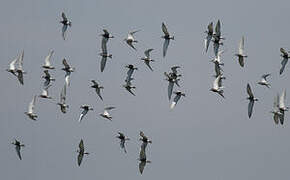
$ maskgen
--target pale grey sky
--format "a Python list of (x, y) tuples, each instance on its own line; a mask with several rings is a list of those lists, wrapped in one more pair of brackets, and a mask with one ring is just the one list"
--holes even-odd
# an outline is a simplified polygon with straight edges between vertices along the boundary
[[(247, 179), (263, 180), (286, 179), (290, 176), (288, 169), (290, 162), (289, 125), (287, 112), (284, 127), (274, 125), (270, 112), (275, 94), (285, 88), (289, 91), (289, 63), (282, 76), (278, 75), (281, 61), (279, 47), (290, 49), (289, 34), (289, 1), (226, 1), (173, 1), (159, 0), (135, 1), (131, 0), (115, 1), (108, 0), (96, 1), (60, 1), (12, 0), (2, 1), (0, 9), (0, 59), (1, 106), (0, 137), (0, 170), (2, 179), (44, 180), (57, 179), (175, 179), (179, 178), (190, 179), (242, 180)], [(65, 57), (76, 70), (71, 76), (71, 85), (67, 90), (67, 102), (70, 106), (67, 114), (62, 114), (53, 101), (37, 99), (36, 110), (39, 116), (38, 121), (34, 122), (23, 115), (34, 94), (40, 94), (43, 81), (41, 65), (50, 50), (55, 50), (51, 63), (57, 68), (50, 73), (57, 79), (49, 91), (57, 101), (64, 82), (61, 60)], [(209, 91), (213, 82), (214, 66), (209, 61), (213, 56), (212, 45), (206, 55), (203, 46), (204, 32), (209, 22), (221, 20), (222, 34), (226, 39), (222, 48), (226, 50), (223, 56), (225, 81), (224, 82), (226, 100)], [(186, 97), (181, 99), (174, 110), (170, 112), (167, 94), (167, 83), (163, 74), (173, 65), (181, 66), (182, 77), (180, 90), (185, 91)], [(147, 148), (147, 158), (153, 162), (146, 166), (143, 175), (138, 172), (139, 130), (143, 130), (154, 142)], [(108, 61), (104, 73), (100, 72), (100, 34), (105, 27), (116, 37), (108, 42), (108, 51), (113, 54), (113, 59)], [(5, 71), (9, 63), (24, 49), (24, 69), (27, 73), (24, 78), (25, 85), (21, 86), (13, 76)], [(131, 63), (140, 69), (133, 74), (136, 96), (135, 98), (121, 87), (126, 76), (125, 65)], [(161, 22), (165, 22), (170, 32), (175, 36), (175, 40), (170, 43), (166, 58), (162, 57)], [(246, 85), (248, 81), (259, 101), (255, 104), (252, 118), (248, 119), (247, 114)], [(241, 36), (245, 36), (245, 50), (248, 55), (244, 69), (240, 67), (235, 56)], [(72, 27), (68, 29), (66, 42), (62, 40), (60, 22), (63, 10), (72, 22)], [(140, 60), (146, 48), (155, 48), (151, 55), (156, 61), (152, 65), (154, 72), (150, 71)], [(137, 52), (128, 47), (123, 40), (129, 31), (141, 29), (135, 36), (139, 42), (136, 46)], [(83, 159), (81, 167), (77, 166), (77, 146), (82, 137), (86, 150), (92, 154)], [(100, 101), (93, 90), (89, 88), (91, 79), (97, 79), (105, 88), (103, 94), (104, 102)], [(115, 136), (118, 131), (122, 131), (132, 139), (127, 144), (127, 154), (123, 153)], [(98, 115), (107, 104), (118, 107), (112, 111), (113, 121), (109, 123)], [(15, 137), (26, 145), (22, 151), (23, 161), (19, 160), (11, 143)], [(80, 125), (78, 119), (81, 104), (91, 104), (95, 110), (88, 113)], [(255, 84), (263, 73), (271, 73), (269, 80), (272, 85), (271, 90)]]

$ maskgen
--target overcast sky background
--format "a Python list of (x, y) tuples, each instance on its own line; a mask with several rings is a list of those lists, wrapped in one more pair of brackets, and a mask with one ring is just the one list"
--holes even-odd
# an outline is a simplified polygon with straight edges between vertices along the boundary
[[(30, 0), (22, 1), (12, 0), (2, 2), (0, 8), (0, 50), (1, 65), (0, 78), (1, 87), (0, 156), (0, 172), (3, 179), (43, 180), (60, 179), (173, 179), (228, 180), (232, 179), (239, 180), (252, 179), (259, 180), (286, 179), (290, 177), (290, 143), (289, 116), (287, 112), (284, 126), (276, 126), (269, 111), (272, 110), (274, 96), (285, 88), (289, 91), (289, 63), (285, 69), (283, 75), (279, 76), (281, 58), (279, 48), (290, 49), (289, 32), (289, 1), (225, 1), (176, 1), (156, 0), (138, 1), (129, 0), (115, 1), (109, 0), (87, 1), (44, 1)], [(208, 53), (204, 53), (203, 42), (207, 25), (212, 21), (216, 24), (220, 18), (222, 34), (226, 39), (222, 48), (226, 50), (221, 60), (225, 63), (224, 74), (227, 78), (224, 82), (226, 99), (222, 99), (219, 95), (209, 91), (213, 83), (214, 65), (208, 61), (213, 58), (213, 49), (211, 43)], [(49, 91), (55, 100), (37, 99), (35, 112), (40, 116), (36, 122), (27, 118), (24, 114), (34, 94), (40, 95), (43, 82), (41, 65), (50, 50), (56, 51), (52, 57), (52, 64), (57, 68), (50, 73), (57, 79)], [(180, 65), (182, 76), (180, 90), (186, 92), (186, 98), (181, 98), (174, 110), (170, 112), (167, 94), (167, 83), (163, 74), (174, 65)], [(59, 101), (59, 95), (64, 83), (64, 73), (61, 69), (63, 57), (77, 70), (71, 76), (71, 85), (67, 90), (67, 103), (70, 107), (67, 114), (62, 114), (54, 102)], [(141, 143), (138, 139), (140, 129), (154, 141), (147, 148), (147, 158), (153, 162), (146, 166), (142, 176), (139, 172), (137, 160)], [(113, 59), (108, 61), (104, 72), (100, 73), (100, 64), (101, 34), (104, 27), (116, 37), (108, 42), (108, 51), (113, 54)], [(24, 49), (24, 70), (28, 72), (24, 77), (24, 86), (21, 86), (15, 77), (5, 71), (9, 64)], [(140, 68), (133, 75), (135, 79), (133, 83), (136, 87), (136, 98), (122, 88), (127, 70), (123, 67), (130, 63)], [(162, 57), (161, 22), (166, 22), (169, 31), (176, 39), (170, 43), (166, 58)], [(252, 118), (248, 119), (247, 112), (246, 85), (249, 81), (254, 94), (260, 100), (255, 104)], [(245, 35), (245, 51), (248, 55), (243, 69), (234, 56), (237, 51), (239, 40)], [(72, 27), (68, 29), (66, 42), (61, 39), (61, 12), (65, 12), (67, 16), (72, 22)], [(137, 52), (127, 46), (123, 40), (129, 31), (142, 29), (135, 36), (139, 42), (136, 46)], [(151, 55), (156, 61), (152, 65), (154, 72), (150, 71), (140, 59), (147, 48), (155, 48)], [(92, 154), (84, 157), (81, 167), (77, 166), (77, 149), (80, 138), (84, 139), (85, 149)], [(132, 139), (127, 144), (127, 155), (119, 148), (119, 141), (115, 137), (120, 130)], [(103, 94), (104, 101), (100, 101), (93, 89), (89, 88), (91, 79), (95, 79), (105, 87)], [(81, 104), (91, 104), (95, 110), (88, 113), (80, 125), (78, 119)], [(103, 119), (98, 115), (108, 105), (117, 107), (112, 112), (113, 119), (112, 123)], [(272, 73), (269, 81), (272, 85), (271, 90), (256, 84), (263, 73)], [(22, 161), (18, 160), (12, 141), (15, 137), (27, 146), (22, 149)], [(286, 104), (290, 101), (286, 96)]]

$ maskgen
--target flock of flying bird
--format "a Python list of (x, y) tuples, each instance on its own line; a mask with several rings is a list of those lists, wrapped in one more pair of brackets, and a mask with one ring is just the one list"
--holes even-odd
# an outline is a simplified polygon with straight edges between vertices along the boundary
[[(25, 113), (30, 119), (36, 121), (38, 117), (35, 111), (36, 98), (53, 99), (48, 93), (48, 89), (52, 86), (51, 82), (56, 80), (50, 74), (49, 70), (54, 70), (55, 68), (51, 63), (51, 59), (55, 51), (51, 50), (45, 59), (44, 65), (42, 65), (44, 75), (40, 76), (45, 80), (43, 84), (41, 95), (34, 95), (28, 106), (28, 110)], [(186, 96), (182, 91), (173, 91), (174, 84), (180, 87), (178, 83), (182, 74), (177, 74), (177, 70), (181, 66), (174, 66), (171, 68), (172, 72), (164, 73), (168, 82), (168, 96), (170, 101), (173, 92), (176, 95), (170, 107), (172, 109), (175, 107), (181, 96)], [(55, 104), (59, 106), (62, 113), (66, 113), (69, 107), (66, 103), (66, 95), (67, 89), (70, 85), (70, 76), (75, 70), (75, 68), (71, 66), (65, 58), (61, 61), (64, 67), (62, 69), (65, 73), (64, 85), (60, 94), (60, 99), (58, 103)], [(27, 74), (23, 69), (24, 50), (22, 53), (11, 62), (7, 71), (14, 75), (17, 78), (21, 85), (24, 85), (24, 74)], [(114, 38), (105, 28), (103, 31), (101, 45), (101, 53), (98, 54), (101, 56), (100, 69), (103, 73), (107, 62), (107, 58), (112, 58), (112, 54), (109, 54), (107, 50), (107, 44), (110, 38)], [(141, 175), (146, 164), (151, 162), (146, 159), (146, 148), (148, 143), (152, 143), (142, 131), (140, 131), (140, 141), (142, 141), (138, 160), (140, 161), (139, 168)], [(131, 64), (125, 66), (128, 70), (123, 87), (134, 96), (136, 95), (133, 91), (136, 87), (132, 85), (133, 75), (134, 71), (138, 69), (138, 68)], [(162, 30), (164, 34), (162, 37), (164, 39), (163, 50), (163, 57), (167, 56), (166, 55), (170, 40), (174, 40), (174, 36), (170, 35), (165, 24), (162, 22)], [(60, 22), (62, 25), (62, 36), (63, 40), (66, 40), (66, 35), (68, 27), (71, 27), (72, 23), (66, 16), (64, 13), (61, 13), (62, 19)], [(153, 70), (150, 63), (155, 61), (150, 57), (150, 53), (155, 49), (149, 49), (145, 50), (144, 55), (141, 59), (152, 72)], [(134, 44), (138, 42), (133, 35), (141, 30), (136, 30), (138, 31), (129, 32), (127, 38), (123, 39), (130, 47), (137, 51)], [(89, 153), (85, 151), (83, 138), (79, 144), (77, 162), (80, 167), (84, 155)], [(100, 92), (105, 88), (95, 80), (91, 80), (92, 85), (90, 87), (94, 89), (98, 97), (103, 101), (103, 98)], [(81, 122), (87, 113), (93, 109), (90, 105), (84, 104), (80, 107), (82, 111), (79, 117), (78, 121)], [(120, 139), (120, 147), (127, 153), (125, 142), (130, 139), (120, 132), (118, 132), (118, 136), (116, 138)], [(112, 117), (109, 112), (116, 107), (108, 106), (110, 107), (105, 107), (103, 113), (98, 114), (102, 117), (111, 121)], [(22, 159), (21, 152), (20, 154), (21, 148), (25, 146), (19, 141), (15, 139), (13, 143), (15, 147), (18, 156), (20, 160)]]
[[(214, 30), (213, 25), (213, 21), (209, 24), (206, 32), (207, 36), (205, 39), (205, 51), (207, 52), (211, 41), (213, 44), (213, 49), (215, 57), (212, 61), (215, 67), (215, 76), (214, 74), (215, 79), (213, 83), (213, 87), (210, 90), (217, 93), (224, 98), (224, 92), (222, 84), (223, 79), (227, 79), (223, 75), (223, 71), (221, 67), (225, 64), (221, 62), (221, 56), (224, 50), (219, 50), (220, 46), (224, 43), (220, 41), (226, 39), (221, 36), (221, 24), (219, 19)], [(284, 117), (285, 111), (288, 111), (289, 107), (286, 107), (285, 102), (286, 94), (286, 90), (284, 89), (281, 95), (277, 94), (277, 95), (274, 99), (274, 103), (272, 113), (273, 113), (273, 117), (275, 124), (279, 124), (284, 125)], [(249, 82), (246, 87), (246, 91), (248, 95), (247, 99), (249, 100), (248, 107), (248, 117), (251, 118), (255, 101), (259, 101), (255, 97), (251, 88)], [(245, 63), (245, 58), (249, 57), (244, 53), (244, 37), (242, 37), (239, 43), (238, 52), (235, 56), (238, 57), (238, 61), (241, 67), (244, 67)], [(280, 76), (284, 71), (285, 67), (290, 57), (288, 53), (283, 49), (285, 48), (280, 48), (281, 56), (283, 59), (281, 63), (282, 66), (280, 70)], [(267, 73), (262, 75), (261, 80), (257, 83), (270, 89), (270, 84), (266, 78), (272, 74)]]
[[(212, 21), (207, 28), (205, 42), (205, 51), (207, 52), (211, 42), (213, 45), (214, 59), (210, 61), (214, 63), (215, 72), (213, 85), (210, 91), (217, 93), (225, 99), (222, 83), (225, 78), (221, 66), (225, 66), (221, 61), (221, 56), (225, 51), (219, 49), (225, 39), (221, 34), (221, 24), (219, 19), (214, 29)], [(45, 59), (44, 65), (42, 66), (44, 74), (42, 77), (45, 80), (43, 86), (41, 94), (37, 96), (35, 95), (30, 103), (29, 102), (28, 111), (24, 113), (32, 120), (36, 120), (38, 117), (34, 110), (37, 97), (47, 99), (52, 99), (47, 90), (52, 86), (51, 82), (56, 80), (50, 75), (49, 71), (56, 68), (51, 64), (51, 58), (54, 52), (55, 51), (50, 51), (48, 55)], [(182, 75), (177, 71), (182, 67), (178, 66), (172, 66), (170, 72), (164, 72), (165, 77), (168, 82), (168, 97), (170, 101), (174, 92), (175, 96), (169, 108), (173, 109), (182, 96), (185, 96), (185, 93), (179, 90), (173, 91), (175, 84), (178, 88), (180, 87), (179, 82)], [(70, 85), (70, 76), (75, 70), (75, 68), (70, 66), (66, 59), (62, 59), (62, 63), (64, 67), (62, 69), (65, 73), (65, 82), (60, 94), (60, 101), (56, 104), (59, 106), (62, 113), (66, 113), (69, 107), (66, 103), (66, 93), (67, 89)], [(285, 106), (286, 90), (283, 90), (281, 95), (277, 94), (274, 101), (274, 108), (271, 112), (275, 123), (283, 125), (284, 121), (284, 114), (289, 108)], [(24, 50), (20, 55), (11, 62), (7, 71), (14, 75), (19, 80), (20, 84), (24, 85), (24, 74), (27, 74), (23, 69)], [(109, 39), (114, 38), (105, 28), (103, 31), (101, 45), (102, 52), (98, 54), (101, 56), (100, 69), (102, 73), (105, 69), (106, 63), (108, 58), (112, 59), (112, 54), (108, 53), (107, 46)], [(152, 143), (142, 131), (140, 131), (141, 140), (142, 142), (139, 155), (139, 170), (142, 175), (145, 164), (151, 162), (147, 160), (146, 153), (146, 148), (148, 143)], [(131, 94), (135, 97), (135, 92), (133, 91), (136, 87), (132, 85), (134, 71), (139, 69), (131, 64), (124, 67), (128, 68), (127, 75), (123, 87)], [(166, 26), (163, 22), (162, 24), (162, 30), (164, 34), (162, 37), (164, 39), (163, 48), (163, 57), (165, 58), (170, 41), (174, 40), (174, 36), (170, 35)], [(248, 117), (251, 117), (253, 110), (254, 102), (259, 100), (254, 95), (249, 82), (246, 87), (246, 91), (248, 95), (247, 99), (249, 100), (248, 109)], [(241, 67), (244, 67), (247, 56), (244, 52), (244, 37), (242, 37), (239, 44), (238, 53), (234, 55), (238, 57), (238, 61)], [(62, 24), (62, 36), (63, 40), (66, 40), (67, 29), (73, 25), (63, 12), (62, 14), (62, 21), (59, 22)], [(128, 32), (128, 36), (124, 40), (131, 48), (137, 51), (135, 44), (139, 42), (134, 38), (134, 34), (140, 31), (140, 30)], [(153, 71), (151, 64), (154, 60), (150, 58), (150, 54), (154, 49), (151, 48), (144, 51), (144, 55), (141, 59), (150, 70)], [(85, 152), (83, 139), (82, 138), (79, 144), (77, 163), (80, 167), (84, 155), (89, 153)], [(90, 87), (94, 89), (99, 99), (103, 101), (103, 98), (100, 92), (105, 88), (95, 80), (91, 80), (92, 85)], [(283, 48), (280, 49), (283, 59), (281, 63), (280, 75), (282, 74), (290, 56)], [(81, 122), (87, 113), (94, 109), (89, 105), (85, 104), (80, 107), (82, 111), (79, 117), (78, 121)], [(127, 153), (125, 142), (130, 139), (119, 131), (116, 137), (120, 139), (120, 147)], [(109, 106), (104, 108), (104, 112), (98, 115), (111, 121), (112, 117), (109, 112), (116, 107)], [(22, 159), (20, 151), (24, 144), (15, 139), (14, 143), (18, 157)], [(270, 88), (267, 78), (271, 74), (263, 74), (261, 81), (257, 84)]]

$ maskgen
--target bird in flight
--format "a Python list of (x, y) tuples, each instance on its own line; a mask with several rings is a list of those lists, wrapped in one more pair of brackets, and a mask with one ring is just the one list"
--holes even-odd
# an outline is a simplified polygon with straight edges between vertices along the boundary
[(181, 79), (177, 78), (183, 76), (180, 74), (178, 74), (177, 69), (181, 68), (179, 67), (181, 66), (173, 66), (172, 68), (171, 66), (171, 71), (173, 72), (166, 73), (168, 72), (164, 72), (164, 74), (166, 77), (165, 81), (166, 79), (169, 82), (168, 87), (168, 97), (170, 101), (172, 95), (174, 84), (176, 84), (179, 88), (179, 83), (177, 82)]
[(222, 45), (224, 44), (220, 41), (226, 39), (222, 37), (221, 34), (221, 24), (219, 19), (215, 27), (215, 32), (213, 34), (213, 39), (214, 37), (213, 41), (214, 45), (213, 43), (214, 55), (217, 56), (218, 54), (220, 44), (221, 45)]
[(108, 31), (109, 30), (103, 29), (103, 31), (104, 33), (100, 35), (104, 38), (102, 38), (102, 45), (104, 41), (105, 44), (106, 43), (107, 43), (110, 38), (114, 38), (115, 37), (111, 35)]
[(174, 91), (175, 96), (173, 102), (171, 104), (170, 109), (173, 109), (176, 105), (178, 101), (179, 101), (182, 96), (186, 97), (185, 96), (185, 93), (184, 93), (180, 91), (176, 91), (175, 93)]
[(247, 99), (249, 100), (248, 109), (248, 117), (251, 118), (254, 104), (255, 101), (258, 101), (258, 99), (254, 97), (254, 96), (249, 83), (247, 85), (247, 92), (248, 96)]
[(24, 52), (23, 50), (19, 57), (17, 61), (18, 63), (18, 67), (16, 69), (17, 77), (20, 83), (21, 84), (23, 85), (24, 84), (23, 75), (23, 74), (27, 74), (26, 73), (23, 69), (23, 64)]
[(170, 42), (170, 40), (174, 40), (174, 36), (172, 36), (170, 35), (164, 22), (162, 22), (162, 30), (164, 34), (161, 38), (165, 39), (164, 40), (163, 47), (163, 57), (165, 57), (167, 52), (168, 47)]
[(22, 157), (20, 151), (22, 146), (23, 148), (25, 145), (20, 143), (20, 141), (19, 141), (15, 139), (14, 138), (14, 142), (11, 143), (14, 145), (15, 145), (15, 149), (18, 156), (21, 161), (22, 159)]
[(137, 70), (138, 70), (138, 68), (131, 64), (127, 65), (124, 67), (128, 68), (126, 80), (124, 81), (128, 82), (126, 81), (131, 81), (133, 79), (132, 76), (134, 71)]
[(48, 88), (52, 86), (50, 85), (46, 86), (42, 89), (42, 91), (41, 95), (38, 96), (38, 97), (46, 99), (52, 99), (51, 95), (50, 97), (48, 93)]
[(204, 41), (206, 53), (208, 50), (208, 48), (211, 40), (213, 36), (213, 22), (211, 22), (207, 27), (208, 30), (204, 32), (208, 35), (207, 36)]
[(63, 24), (62, 31), (62, 35), (64, 41), (66, 38), (66, 32), (69, 25), (70, 28), (72, 24), (71, 21), (68, 20), (64, 12), (63, 11), (61, 15), (62, 17), (62, 21), (59, 22), (62, 24)]
[(218, 65), (222, 66), (225, 64), (221, 62), (221, 55), (226, 51), (224, 50), (220, 51), (219, 50), (216, 57), (215, 55), (215, 58), (210, 62), (217, 63), (218, 63)]
[(134, 34), (140, 31), (141, 30), (137, 30), (135, 31), (129, 32), (127, 36), (128, 37), (123, 40), (126, 41), (127, 44), (135, 50), (138, 50), (134, 47), (133, 43), (137, 43), (139, 41), (135, 40), (135, 38), (133, 36)]
[(79, 108), (83, 109), (83, 110), (80, 115), (78, 122), (79, 120), (79, 124), (80, 123), (84, 117), (88, 112), (89, 111), (94, 109), (92, 108), (88, 105), (84, 104), (86, 105), (83, 105)]
[(147, 160), (146, 153), (146, 147), (144, 143), (143, 142), (140, 149), (139, 158), (138, 160), (140, 161), (139, 164), (139, 170), (142, 175), (144, 169), (146, 165), (146, 163), (151, 163), (151, 161)]
[(120, 145), (121, 149), (124, 149), (124, 152), (127, 153), (126, 146), (125, 148), (125, 143), (128, 139), (129, 140), (131, 139), (127, 137), (123, 134), (124, 133), (118, 132), (118, 136), (115, 137), (120, 139)]
[(273, 114), (273, 119), (275, 123), (275, 124), (279, 124), (279, 119), (282, 126), (283, 122), (283, 118), (280, 116), (284, 115), (280, 113), (279, 106), (279, 94), (276, 94), (278, 95), (274, 97), (273, 110), (269, 112)]
[(91, 82), (94, 84), (90, 86), (92, 87), (90, 88), (94, 88), (97, 94), (102, 101), (103, 99), (101, 95), (101, 89), (104, 89), (104, 87), (99, 85), (95, 80), (91, 80)]
[(66, 86), (67, 88), (66, 84), (65, 84), (61, 91), (60, 96), (60, 102), (56, 104), (59, 105), (62, 113), (66, 113), (67, 112), (67, 108), (69, 108), (69, 107), (66, 103)]
[(78, 166), (80, 166), (83, 158), (84, 154), (88, 155), (90, 153), (86, 152), (85, 152), (84, 148), (84, 144), (82, 138), (79, 144), (79, 150), (76, 151), (79, 153), (77, 158)]
[(248, 56), (244, 54), (244, 36), (243, 36), (240, 41), (239, 46), (238, 53), (234, 55), (238, 57), (238, 60), (241, 67), (244, 67), (245, 61), (244, 63), (244, 59), (248, 57)]
[(134, 96), (135, 96), (135, 94), (132, 90), (132, 89), (136, 89), (136, 87), (134, 86), (132, 86), (131, 81), (133, 79), (127, 80), (126, 78), (125, 82), (127, 83), (122, 86), (130, 93)]
[(150, 52), (154, 50), (155, 49), (147, 49), (147, 51), (146, 49), (144, 53), (145, 55), (146, 56), (141, 58), (141, 60), (145, 61), (144, 62), (148, 67), (152, 72), (153, 70), (151, 66), (150, 67), (150, 62), (154, 62), (154, 60), (150, 58)]
[(113, 37), (114, 36), (110, 36), (108, 33), (106, 36), (106, 32), (104, 35), (103, 33), (103, 36), (101, 44), (102, 52), (98, 54), (102, 57), (101, 62), (101, 72), (103, 72), (105, 68), (108, 56), (111, 60), (112, 58), (112, 54), (109, 54), (107, 50), (107, 43), (109, 38)]
[(36, 113), (34, 111), (36, 100), (36, 96), (34, 96), (32, 100), (29, 104), (28, 109), (28, 111), (24, 113), (31, 119), (34, 120), (36, 120), (37, 116), (38, 117)]
[(210, 91), (218, 93), (218, 94), (224, 98), (225, 98), (223, 94), (224, 93), (222, 85), (222, 74), (218, 76), (217, 76), (213, 83), (213, 86), (210, 90)]
[(279, 116), (280, 118), (280, 122), (282, 126), (284, 123), (285, 110), (286, 111), (290, 110), (289, 109), (289, 107), (286, 107), (285, 103), (286, 95), (286, 90), (284, 89), (280, 97), (279, 98), (279, 102), (278, 107), (280, 112), (280, 116)]
[(47, 69), (45, 70), (44, 71), (44, 75), (41, 77), (45, 79), (44, 86), (44, 88), (49, 86), (51, 81), (55, 81), (55, 79), (51, 77), (51, 76)]
[(152, 144), (152, 140), (148, 140), (150, 139), (146, 136), (145, 135), (143, 131), (140, 131), (139, 135), (142, 136), (138, 139), (141, 141), (142, 141), (142, 146), (144, 146), (144, 150), (146, 148), (148, 143)]
[(51, 50), (47, 56), (46, 56), (44, 65), (42, 67), (46, 69), (54, 69), (56, 68), (52, 66), (50, 60), (54, 52), (53, 49), (52, 52)]
[(280, 72), (280, 76), (284, 71), (284, 70), (289, 58), (290, 58), (289, 54), (288, 54), (284, 48), (280, 48), (280, 52), (283, 54), (280, 55), (283, 59), (281, 63), (282, 67), (281, 65)]
[(267, 86), (265, 87), (270, 88), (270, 85), (267, 80), (267, 77), (271, 75), (272, 74), (263, 74), (261, 80), (257, 83), (263, 86)]
[(17, 76), (16, 73), (17, 72), (16, 63), (17, 62), (19, 57), (15, 58), (9, 65), (9, 67), (10, 68), (6, 69), (6, 71), (11, 73), (15, 76)]
[(72, 67), (68, 64), (66, 59), (63, 59), (62, 64), (63, 62), (64, 68), (61, 69), (66, 72), (65, 77), (65, 81), (67, 86), (71, 85), (70, 84), (70, 74), (75, 71), (75, 68)]
[(99, 115), (102, 116), (102, 117), (107, 119), (111, 121), (112, 121), (112, 117), (109, 113), (110, 110), (115, 109), (115, 107), (106, 107), (105, 109), (104, 107), (104, 112)]

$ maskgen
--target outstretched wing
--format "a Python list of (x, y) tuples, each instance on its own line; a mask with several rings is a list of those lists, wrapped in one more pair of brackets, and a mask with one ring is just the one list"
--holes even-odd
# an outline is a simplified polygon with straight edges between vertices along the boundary
[(111, 110), (117, 108), (115, 107), (109, 106), (111, 107), (106, 107), (105, 110)]
[(102, 72), (103, 72), (105, 68), (106, 64), (107, 58), (106, 56), (102, 56), (101, 63), (101, 67), (100, 65), (101, 71)]
[(207, 29), (208, 27), (208, 34), (211, 34), (212, 36), (213, 32), (213, 22), (212, 22), (208, 25)]
[(15, 58), (9, 65), (9, 69), (13, 71), (16, 70), (16, 69), (15, 65), (18, 59), (19, 58)]
[(23, 86), (24, 82), (23, 77), (23, 72), (20, 70), (16, 72), (18, 73), (17, 77), (21, 85), (22, 84)]
[(239, 54), (242, 55), (243, 55), (244, 51), (244, 36), (243, 36), (240, 41), (239, 46)]
[(244, 57), (242, 56), (238, 56), (238, 60), (241, 67), (244, 67)]
[(266, 80), (267, 77), (271, 75), (272, 74), (266, 74), (262, 75), (262, 79), (263, 78)]
[(20, 160), (22, 160), (21, 154), (20, 151), (21, 148), (20, 145), (16, 145), (15, 148), (17, 154)]
[(145, 146), (142, 144), (140, 149), (139, 158), (142, 162), (143, 161), (145, 160), (146, 162), (146, 157)]
[(219, 44), (220, 46), (219, 42), (214, 42), (213, 47), (214, 51), (214, 55), (217, 57), (219, 49)]
[(36, 95), (35, 95), (29, 105), (28, 110), (29, 113), (33, 113), (34, 111), (35, 104), (36, 100)]
[(65, 77), (65, 81), (67, 86), (70, 86), (70, 75), (71, 73), (70, 72), (66, 72)]
[(150, 52), (154, 49), (147, 49), (147, 51), (146, 49), (144, 53), (147, 58), (150, 58)]
[(22, 72), (23, 68), (23, 60), (24, 56), (24, 52), (23, 50), (18, 59), (18, 70), (21, 70)]
[(96, 92), (100, 99), (103, 100), (103, 99), (100, 92), (100, 88), (96, 88)]
[(146, 161), (140, 161), (139, 166), (139, 170), (141, 174), (142, 174), (146, 164)]
[(120, 142), (120, 146), (123, 150), (124, 148), (124, 152), (127, 153), (125, 145), (125, 140), (121, 140)]
[(218, 20), (218, 21), (215, 28), (215, 33), (217, 37), (220, 37), (221, 35), (221, 29), (220, 20)]
[(136, 96), (132, 90), (130, 89), (132, 88), (126, 88), (126, 90), (134, 96)]
[(284, 89), (280, 97), (279, 102), (279, 108), (283, 108), (283, 110), (286, 106), (285, 105), (286, 91), (285, 89)]
[(288, 61), (288, 59), (287, 58), (283, 58), (282, 62), (281, 63), (282, 67), (281, 65), (280, 72), (280, 76), (284, 71), (285, 67)]
[(45, 61), (45, 66), (51, 66), (50, 60), (52, 55), (53, 55), (54, 51), (53, 50), (49, 52), (51, 53), (48, 54), (48, 56), (46, 56)]
[(64, 12), (62, 12), (62, 15), (61, 15), (63, 19), (63, 21), (68, 21), (66, 16)]
[(103, 37), (102, 40), (102, 44), (101, 45), (102, 49), (102, 53), (105, 54), (107, 54), (107, 44), (108, 38)]
[(221, 75), (220, 75), (214, 80), (213, 85), (214, 90), (215, 89), (219, 89), (219, 82), (221, 78)]
[(132, 35), (142, 30), (137, 30), (135, 31), (129, 32), (130, 35)]
[(68, 25), (64, 24), (62, 28), (62, 35), (64, 41), (65, 39), (65, 35)]
[(62, 62), (65, 67), (65, 68), (69, 69), (70, 68), (69, 63), (68, 65), (66, 58), (65, 60), (64, 58)]
[(273, 119), (274, 119), (275, 124), (278, 124), (279, 122), (279, 114), (278, 113), (274, 113)]
[(65, 84), (61, 92), (60, 97), (60, 101), (61, 103), (65, 103), (66, 97), (66, 84)]
[(280, 52), (284, 55), (282, 56), (288, 56), (288, 54), (285, 50), (284, 48), (280, 48)]
[(162, 30), (165, 35), (165, 36), (169, 36), (169, 33), (165, 24), (162, 22)]
[(248, 82), (247, 87), (247, 92), (249, 96), (249, 97), (253, 98), (255, 96), (253, 94), (250, 86)]
[(79, 144), (79, 147), (80, 151), (84, 151), (84, 144), (82, 138)]
[(137, 50), (132, 43), (126, 43), (135, 50)]
[(209, 33), (204, 41), (205, 41), (205, 46), (206, 51), (207, 53), (208, 49), (210, 42), (212, 38), (212, 35), (209, 35)]
[(152, 67), (150, 66), (149, 61), (144, 61), (147, 66), (148, 66), (151, 71), (153, 71)]
[(95, 80), (91, 80), (91, 82), (92, 82), (94, 86), (98, 86), (98, 84)]
[(251, 118), (252, 113), (254, 104), (254, 100), (250, 100), (248, 106), (248, 117)]
[(165, 39), (163, 45), (163, 57), (167, 56), (166, 55), (167, 51), (170, 41), (169, 39)]
[(83, 153), (79, 153), (78, 156), (78, 166), (80, 166), (84, 155)]
[(170, 107), (172, 110), (174, 108), (181, 97), (181, 95), (176, 95)]
[(170, 81), (169, 80), (168, 89), (168, 95), (169, 101), (171, 98), (172, 92), (173, 90), (174, 82)]

